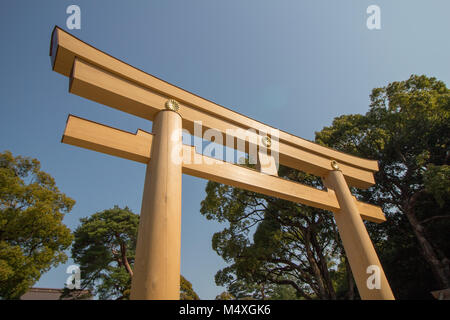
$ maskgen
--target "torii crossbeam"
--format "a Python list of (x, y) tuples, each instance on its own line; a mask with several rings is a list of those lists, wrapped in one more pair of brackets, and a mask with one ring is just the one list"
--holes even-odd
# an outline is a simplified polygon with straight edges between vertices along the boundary
[[(134, 134), (69, 115), (62, 142), (147, 164), (131, 293), (131, 299), (179, 299), (181, 219), (181, 178), (183, 173), (271, 196), (332, 211), (360, 294), (363, 299), (395, 299), (362, 219), (378, 223), (385, 222), (385, 216), (379, 207), (358, 201), (351, 193), (349, 187), (367, 188), (375, 183), (373, 174), (378, 170), (378, 162), (360, 158), (327, 148), (266, 125), (179, 88), (131, 66), (87, 44), (55, 26), (52, 36), (50, 52), (53, 70), (70, 78), (69, 92), (154, 122), (151, 133), (139, 130)], [(258, 161), (257, 170), (211, 158), (196, 152), (194, 147), (182, 144), (182, 129), (200, 138), (210, 129), (226, 138), (213, 141), (228, 146), (230, 141), (240, 143), (248, 150), (256, 148)], [(321, 177), (327, 190), (320, 190), (278, 177), (274, 164), (279, 163)], [(379, 285), (373, 287), (367, 281), (374, 267)], [(196, 125), (199, 120), (203, 124), (199, 131)]]

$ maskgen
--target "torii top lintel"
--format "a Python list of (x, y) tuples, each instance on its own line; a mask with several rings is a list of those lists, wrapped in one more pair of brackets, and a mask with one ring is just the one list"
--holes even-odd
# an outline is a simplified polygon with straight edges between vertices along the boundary
[[(127, 64), (97, 49), (59, 28), (55, 27), (53, 31), (50, 52), (53, 70), (71, 78), (69, 91), (75, 94), (144, 118), (151, 120), (158, 111), (165, 107), (160, 102), (169, 98), (175, 99), (181, 104), (180, 113), (183, 119), (183, 127), (192, 132), (194, 121), (202, 120), (203, 130), (214, 128), (224, 133), (229, 128), (246, 130), (250, 128), (270, 133), (274, 128), (207, 100), (164, 81)], [(279, 130), (279, 158), (280, 164), (323, 177), (331, 169), (330, 162), (334, 160), (338, 161), (342, 172), (350, 185), (361, 188), (367, 188), (375, 183), (373, 173), (379, 169), (377, 161), (360, 158), (325, 147)]]

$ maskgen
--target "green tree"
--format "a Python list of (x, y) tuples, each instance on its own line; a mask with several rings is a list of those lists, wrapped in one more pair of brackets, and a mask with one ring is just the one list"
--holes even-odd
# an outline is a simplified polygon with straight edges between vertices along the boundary
[(67, 256), (64, 252), (71, 244), (73, 238), (69, 229), (62, 222), (65, 213), (69, 213), (75, 202), (64, 194), (59, 191), (53, 178), (48, 174), (40, 170), (40, 164), (38, 160), (20, 156), (14, 157), (8, 150), (0, 154), (0, 297), (7, 299), (17, 299), (38, 281), (43, 273), (67, 260)]
[(448, 259), (450, 252), (450, 214), (449, 205), (450, 195), (449, 150), (450, 128), (450, 92), (443, 82), (424, 76), (412, 75), (408, 80), (391, 83), (385, 87), (372, 90), (370, 109), (365, 115), (345, 115), (334, 119), (332, 125), (315, 134), (317, 142), (355, 155), (378, 160), (380, 169), (375, 176), (377, 184), (367, 190), (354, 190), (359, 198), (382, 206), (387, 216), (387, 222), (379, 225), (368, 225), (395, 294), (399, 297), (408, 298), (417, 298), (430, 297), (429, 290), (450, 288), (450, 264)]
[(292, 287), (293, 286), (283, 285), (279, 285), (274, 288), (274, 289), (269, 299), (272, 300), (294, 300), (298, 299), (296, 292)]
[[(229, 293), (239, 299), (250, 296), (256, 299), (264, 299), (271, 296), (277, 285), (289, 285), (296, 293), (296, 298), (313, 299), (336, 299), (341, 297), (336, 294), (334, 283), (335, 270), (341, 261), (342, 248), (332, 216), (329, 212), (275, 198), (262, 195), (212, 182), (208, 182), (206, 189), (206, 196), (201, 206), (201, 213), (207, 218), (227, 223), (228, 227), (214, 235), (212, 241), (213, 249), (230, 265), (217, 272), (215, 279), (217, 285), (226, 286)], [(321, 188), (321, 183), (318, 178), (284, 167), (280, 167), (279, 176), (305, 184)], [(349, 293), (348, 298), (355, 296)], [(348, 292), (353, 292), (353, 286)]]
[[(72, 257), (76, 263), (80, 265), (81, 275), (81, 289), (89, 289), (101, 299), (129, 299), (132, 278), (139, 221), (139, 216), (126, 207), (122, 209), (115, 205), (114, 208), (95, 213), (88, 217), (80, 219), (81, 225), (74, 231), (75, 239), (72, 248)], [(192, 288), (192, 284), (181, 276), (180, 283), (180, 298), (196, 300), (198, 296)]]
[(193, 289), (192, 284), (181, 275), (180, 278), (180, 299), (183, 300), (200, 300), (199, 296), (197, 294)]
[[(331, 126), (316, 133), (316, 142), (361, 157), (379, 160), (380, 170), (375, 176), (377, 184), (367, 190), (353, 190), (359, 199), (382, 206), (388, 218), (388, 222), (378, 225), (366, 223), (396, 296), (402, 298), (431, 298), (429, 291), (450, 287), (449, 260), (450, 236), (449, 229), (450, 171), (449, 167), (450, 95), (444, 83), (433, 78), (412, 75), (407, 81), (390, 83), (387, 87), (373, 89), (370, 108), (366, 115), (346, 115), (336, 118)], [(259, 285), (264, 283), (287, 284), (294, 288), (299, 298), (358, 298), (349, 266), (329, 215), (317, 210), (210, 182), (206, 189), (207, 195), (202, 204), (202, 213), (208, 218), (228, 223), (228, 227), (213, 236), (213, 247), (230, 265), (216, 274), (216, 283), (227, 286), (229, 292), (238, 297), (253, 291), (254, 297)], [(294, 170), (280, 167), (279, 176), (321, 188), (320, 181), (301, 176)]]
[(127, 208), (122, 209), (116, 206), (114, 208), (95, 213), (89, 217), (80, 219), (81, 224), (74, 232), (75, 239), (72, 248), (72, 257), (76, 263), (80, 265), (82, 288), (88, 288), (101, 299), (108, 299), (112, 298), (121, 299), (125, 299), (129, 297), (129, 290), (131, 285), (132, 267), (134, 260), (134, 252), (136, 245), (136, 239), (139, 217)]
[(230, 293), (226, 291), (225, 291), (220, 294), (216, 296), (215, 300), (235, 300), (235, 297)]

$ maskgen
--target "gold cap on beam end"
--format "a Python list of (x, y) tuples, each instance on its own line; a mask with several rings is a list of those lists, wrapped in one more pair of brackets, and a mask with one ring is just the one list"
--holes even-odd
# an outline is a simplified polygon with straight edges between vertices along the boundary
[(340, 171), (339, 165), (338, 165), (337, 161), (333, 160), (331, 162), (331, 166), (333, 169), (334, 170), (338, 170)]
[(170, 99), (165, 102), (165, 109), (170, 110), (177, 112), (178, 112), (179, 108), (179, 104), (176, 100), (172, 99)]

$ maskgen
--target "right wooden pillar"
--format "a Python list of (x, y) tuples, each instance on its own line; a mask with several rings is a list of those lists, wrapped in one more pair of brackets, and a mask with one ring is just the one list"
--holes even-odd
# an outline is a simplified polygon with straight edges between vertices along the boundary
[(334, 191), (339, 204), (341, 208), (339, 212), (333, 213), (340, 235), (361, 299), (368, 300), (393, 300), (395, 299), (383, 269), (359, 212), (350, 190), (341, 171), (338, 168), (329, 172), (324, 179), (324, 183), (326, 187)]

